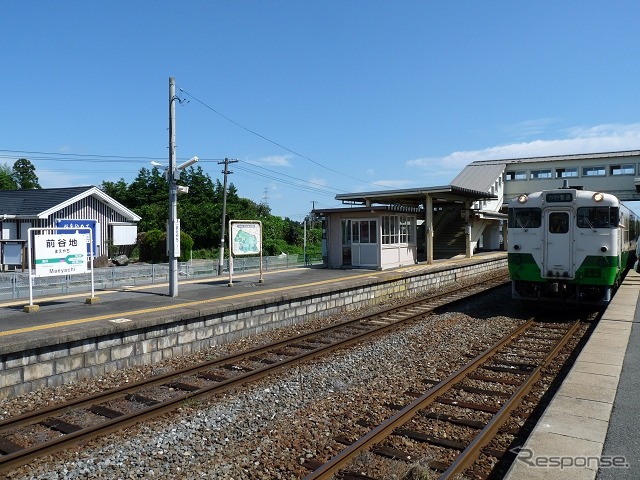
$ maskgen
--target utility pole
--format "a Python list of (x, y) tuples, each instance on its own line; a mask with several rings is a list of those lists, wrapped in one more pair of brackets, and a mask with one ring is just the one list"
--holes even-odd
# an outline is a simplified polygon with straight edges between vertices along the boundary
[(177, 218), (177, 192), (176, 175), (175, 128), (175, 81), (174, 77), (170, 77), (169, 82), (169, 165), (167, 174), (169, 186), (169, 217), (168, 234), (169, 264), (169, 295), (172, 297), (178, 297), (178, 260), (180, 243), (180, 230)]
[(222, 275), (223, 273), (225, 234), (226, 205), (227, 193), (227, 175), (234, 173), (228, 170), (229, 163), (235, 163), (239, 160), (230, 160), (227, 158), (222, 162), (218, 162), (218, 164), (224, 164), (224, 170), (221, 172), (224, 174), (223, 187), (223, 203), (221, 225), (220, 251), (219, 256), (218, 275)]

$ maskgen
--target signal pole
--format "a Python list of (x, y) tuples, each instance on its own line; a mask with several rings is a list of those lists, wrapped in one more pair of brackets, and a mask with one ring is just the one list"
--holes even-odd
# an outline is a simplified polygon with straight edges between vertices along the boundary
[(221, 229), (220, 248), (219, 257), (218, 274), (220, 277), (223, 273), (224, 254), (225, 234), (226, 205), (227, 193), (227, 175), (234, 173), (228, 170), (229, 163), (235, 163), (239, 160), (230, 160), (227, 158), (222, 162), (218, 162), (218, 164), (224, 164), (224, 170), (221, 172), (224, 174), (223, 187), (223, 203), (221, 225)]

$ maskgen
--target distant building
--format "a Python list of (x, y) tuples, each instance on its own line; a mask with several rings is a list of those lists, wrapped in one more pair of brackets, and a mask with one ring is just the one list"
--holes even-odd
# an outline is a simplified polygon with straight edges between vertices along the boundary
[(29, 228), (45, 228), (90, 226), (94, 240), (94, 254), (96, 258), (108, 259), (110, 246), (116, 247), (135, 244), (137, 235), (137, 222), (142, 218), (94, 186), (62, 188), (21, 190), (0, 190), (0, 264), (5, 265), (16, 265), (16, 245), (27, 244)]
[(439, 258), (449, 258), (460, 255), (470, 257), (476, 252), (503, 249), (507, 239), (506, 222), (506, 205), (510, 199), (524, 193), (568, 186), (600, 191), (615, 195), (622, 201), (640, 201), (640, 150), (630, 151), (477, 161), (468, 165), (446, 186), (340, 194), (335, 197), (348, 207), (314, 210), (313, 214), (323, 218), (323, 246), (326, 265), (330, 268), (346, 268), (355, 267), (385, 269), (423, 261), (430, 263)]

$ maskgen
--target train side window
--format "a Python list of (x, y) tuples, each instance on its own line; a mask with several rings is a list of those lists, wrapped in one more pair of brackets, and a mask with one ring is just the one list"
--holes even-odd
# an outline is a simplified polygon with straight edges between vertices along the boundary
[(539, 228), (541, 225), (541, 208), (509, 208), (508, 228)]
[(564, 212), (550, 212), (549, 215), (549, 232), (554, 233), (563, 234), (569, 232), (569, 217), (568, 213)]
[(577, 226), (580, 228), (617, 228), (619, 221), (619, 208), (615, 207), (580, 207), (577, 211)]

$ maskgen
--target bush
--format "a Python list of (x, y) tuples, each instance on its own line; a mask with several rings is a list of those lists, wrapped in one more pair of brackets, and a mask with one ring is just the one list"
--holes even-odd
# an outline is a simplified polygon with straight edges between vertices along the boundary
[(166, 252), (166, 233), (160, 230), (152, 230), (140, 234), (139, 240), (140, 250), (140, 261), (149, 262), (153, 263), (167, 261), (168, 258)]
[(193, 247), (194, 241), (190, 235), (182, 231), (180, 233), (180, 241), (181, 245), (180, 250), (181, 254), (179, 258), (181, 262), (182, 261), (187, 261), (190, 259), (191, 253)]
[[(153, 230), (143, 233), (139, 236), (140, 254), (139, 260), (154, 263), (168, 261), (167, 248), (167, 242), (166, 233), (160, 230)], [(180, 260), (185, 261), (189, 260), (193, 246), (193, 240), (191, 236), (181, 231), (180, 234), (181, 251)]]

